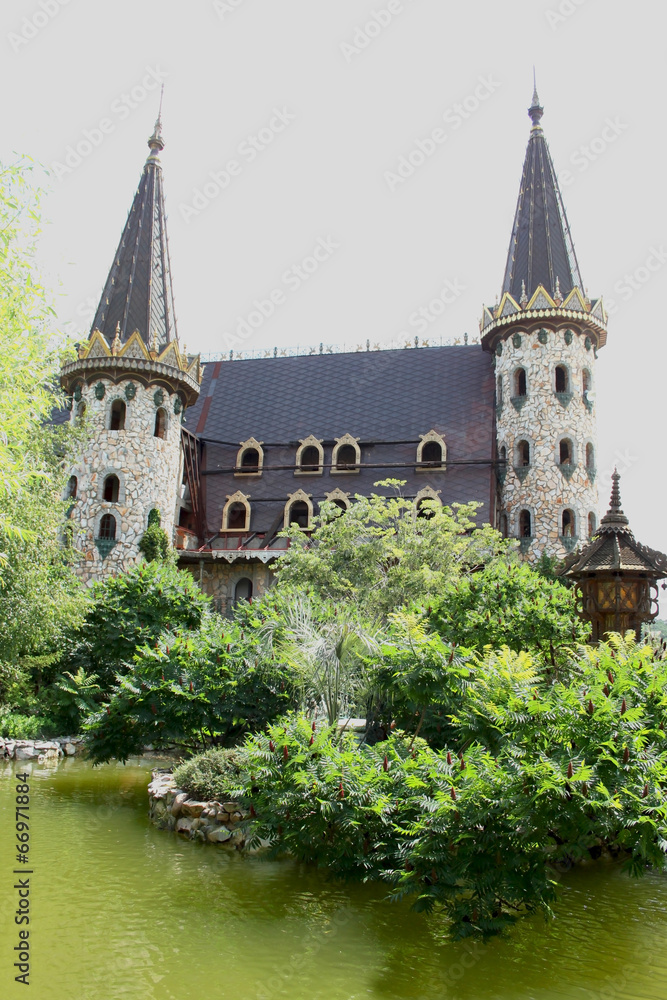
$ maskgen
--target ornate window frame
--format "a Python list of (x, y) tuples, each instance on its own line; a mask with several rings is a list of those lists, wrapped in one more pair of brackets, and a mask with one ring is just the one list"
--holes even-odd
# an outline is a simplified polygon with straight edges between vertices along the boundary
[[(435, 429), (432, 429), (425, 434), (420, 434), (420, 441), (417, 447), (417, 453), (416, 458), (417, 466), (415, 471), (424, 473), (446, 471), (447, 464), (447, 447), (444, 435), (439, 434)], [(427, 443), (434, 442), (440, 445), (442, 452), (441, 465), (423, 465), (423, 449)]]
[[(234, 476), (246, 478), (254, 476), (261, 476), (263, 471), (264, 456), (263, 443), (258, 441), (253, 437), (241, 443), (237, 455)], [(242, 461), (243, 455), (248, 449), (253, 449), (257, 451), (258, 455), (258, 465), (257, 470), (249, 471), (243, 471), (242, 466)]]
[[(361, 461), (361, 451), (358, 443), (359, 439), (352, 437), (348, 432), (341, 437), (335, 439), (335, 443), (332, 454), (332, 462), (330, 472), (333, 475), (346, 475), (359, 474)], [(341, 448), (347, 445), (353, 446), (355, 453), (355, 468), (341, 469), (337, 468), (338, 454)]]
[(336, 502), (340, 501), (345, 504), (345, 508), (348, 509), (351, 505), (350, 496), (350, 492), (345, 492), (338, 488), (337, 488), (332, 491), (325, 492), (325, 501)]
[[(311, 435), (300, 441), (299, 446), (297, 450), (295, 464), (295, 476), (315, 476), (323, 474), (324, 457), (323, 440), (319, 439)], [(302, 456), (305, 450), (310, 447), (314, 447), (318, 450), (319, 460), (317, 469), (302, 469), (301, 464)]]
[(418, 517), (419, 512), (418, 507), (421, 500), (433, 500), (442, 508), (442, 501), (440, 496), (441, 490), (436, 490), (430, 486), (426, 486), (419, 490), (414, 499), (414, 514), (415, 518)]
[(283, 530), (288, 530), (292, 522), (289, 521), (289, 515), (292, 505), (296, 502), (305, 502), (308, 508), (308, 527), (300, 530), (309, 530), (314, 516), (314, 509), (311, 496), (300, 489), (289, 495), (284, 510), (284, 515)]
[[(221, 532), (229, 532), (248, 531), (250, 526), (251, 512), (251, 506), (249, 502), (249, 497), (240, 490), (231, 495), (227, 495), (227, 501), (224, 506), (222, 514)], [(233, 528), (229, 527), (228, 520), (232, 505), (240, 503), (245, 507), (246, 513), (245, 524), (243, 528)]]

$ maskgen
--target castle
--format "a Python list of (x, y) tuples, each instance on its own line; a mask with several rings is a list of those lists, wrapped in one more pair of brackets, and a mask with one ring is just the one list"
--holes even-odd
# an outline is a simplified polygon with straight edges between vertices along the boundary
[(60, 419), (85, 419), (91, 434), (68, 480), (74, 544), (80, 554), (77, 571), (86, 583), (120, 572), (138, 559), (140, 540), (155, 509), (179, 553), (179, 565), (190, 569), (223, 611), (236, 600), (263, 593), (270, 581), (271, 567), (289, 543), (278, 534), (293, 522), (306, 531), (324, 499), (346, 508), (355, 494), (369, 495), (378, 479), (403, 479), (405, 496), (448, 504), (479, 501), (479, 522), (491, 522), (506, 536), (518, 538), (524, 555), (534, 562), (543, 553), (562, 559), (597, 529), (595, 378), (596, 353), (606, 343), (606, 316), (601, 299), (590, 301), (585, 292), (554, 168), (541, 124), (543, 112), (536, 91), (529, 111), (531, 126), (500, 300), (482, 313), (480, 343), (438, 347), (219, 360), (202, 367), (199, 355), (187, 354), (176, 329), (159, 154), (164, 146), (159, 118), (148, 144), (150, 151), (87, 341), (61, 372), (70, 411)]

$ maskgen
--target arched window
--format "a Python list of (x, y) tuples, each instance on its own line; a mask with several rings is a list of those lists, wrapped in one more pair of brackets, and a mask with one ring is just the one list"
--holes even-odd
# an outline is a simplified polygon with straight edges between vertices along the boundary
[(253, 593), (253, 584), (251, 579), (247, 578), (242, 578), (237, 581), (234, 591), (234, 596), (233, 603), (236, 604), (242, 600), (247, 601), (251, 601)]
[(167, 433), (167, 417), (166, 412), (163, 408), (159, 408), (156, 412), (154, 430), (154, 436), (161, 439), (166, 439)]
[(126, 412), (126, 405), (124, 401), (120, 399), (115, 399), (111, 405), (109, 429), (115, 431), (124, 430), (125, 426)]
[(303, 451), (301, 455), (300, 470), (306, 472), (315, 472), (319, 470), (320, 466), (320, 454), (318, 449), (313, 446), (308, 446)]
[(508, 538), (508, 522), (507, 515), (503, 513), (500, 516), (500, 522), (499, 526), (500, 532), (503, 538)]
[(415, 512), (417, 517), (429, 519), (434, 516), (435, 512), (433, 505), (434, 504), (440, 507), (442, 503), (438, 492), (431, 487), (425, 487), (417, 493), (415, 500)]
[(555, 391), (558, 393), (565, 393), (569, 391), (569, 381), (567, 369), (564, 366), (560, 365), (555, 368)]
[(504, 445), (500, 447), (499, 457), (501, 463), (507, 463), (507, 449)]
[(532, 522), (531, 513), (527, 510), (521, 510), (519, 516), (519, 536), (522, 538), (528, 538), (532, 537)]
[(99, 538), (107, 540), (115, 540), (116, 536), (116, 518), (111, 514), (107, 513), (102, 516), (99, 525)]
[(597, 519), (595, 513), (592, 512), (588, 514), (588, 539), (592, 538), (597, 528)]
[(529, 442), (525, 440), (521, 440), (517, 444), (516, 448), (517, 452), (517, 467), (526, 467), (530, 465), (530, 446)]
[(439, 443), (432, 441), (425, 443), (422, 453), (422, 462), (427, 465), (434, 466), (440, 466), (442, 463), (442, 448)]
[(525, 369), (519, 367), (514, 374), (514, 395), (517, 397), (522, 397), (527, 395), (527, 379)]
[(294, 524), (303, 529), (309, 528), (313, 512), (313, 506), (309, 496), (303, 490), (298, 490), (297, 492), (289, 496), (285, 506), (284, 523), (284, 528), (288, 529), (290, 525)]
[(352, 445), (343, 445), (338, 451), (337, 455), (336, 468), (339, 470), (353, 470), (356, 466), (356, 452)]
[(573, 465), (573, 449), (572, 442), (568, 439), (562, 439), (559, 444), (559, 460), (561, 465)]
[(347, 511), (350, 505), (349, 494), (345, 493), (338, 489), (325, 494), (325, 499), (334, 504), (343, 512)]
[(307, 504), (303, 501), (295, 501), (290, 506), (288, 514), (288, 524), (295, 524), (301, 528), (307, 528), (309, 524), (309, 509)]
[(78, 480), (76, 476), (72, 475), (68, 480), (66, 497), (69, 499), (76, 499), (78, 490)]
[(103, 486), (103, 499), (108, 502), (117, 503), (119, 497), (120, 483), (118, 478), (114, 473), (105, 478)]
[(86, 405), (85, 401), (81, 401), (77, 406), (76, 410), (75, 419), (75, 424), (81, 424), (85, 418), (86, 410)]
[(573, 510), (569, 509), (565, 509), (562, 513), (561, 520), (561, 536), (568, 538), (574, 537), (575, 533), (575, 514)]
[(420, 441), (417, 447), (417, 471), (445, 470), (447, 451), (444, 437), (433, 428), (426, 434), (420, 435)]
[(222, 525), (222, 531), (248, 531), (250, 524), (250, 519), (251, 511), (247, 496), (240, 491), (238, 491), (228, 498), (223, 510)]
[(591, 387), (591, 375), (589, 369), (584, 369), (582, 373), (582, 392), (584, 395), (590, 391)]
[(236, 462), (236, 475), (260, 475), (263, 467), (264, 454), (261, 442), (251, 438), (246, 441), (241, 443)]
[(503, 380), (502, 375), (497, 375), (496, 392), (496, 401), (497, 405), (502, 405), (503, 401)]
[(227, 526), (229, 530), (245, 530), (247, 518), (247, 511), (246, 507), (243, 503), (237, 502), (229, 506), (227, 517)]
[(259, 469), (259, 454), (257, 450), (258, 449), (250, 448), (243, 452), (241, 463), (241, 469), (243, 472), (256, 473)]
[(321, 441), (311, 435), (307, 438), (301, 440), (296, 457), (296, 474), (311, 475), (322, 474), (323, 468), (324, 454)]
[(589, 471), (593, 471), (595, 468), (595, 454), (594, 447), (590, 442), (586, 446), (586, 469)]
[(350, 434), (346, 434), (340, 438), (336, 439), (336, 443), (333, 449), (332, 460), (332, 467), (331, 471), (334, 473), (346, 473), (359, 472), (359, 467), (361, 455), (358, 443), (358, 439), (353, 438)]

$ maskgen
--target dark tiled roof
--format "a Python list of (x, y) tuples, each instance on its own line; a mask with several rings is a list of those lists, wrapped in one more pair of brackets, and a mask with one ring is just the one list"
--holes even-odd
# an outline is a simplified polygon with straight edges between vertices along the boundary
[(523, 281), (529, 299), (540, 284), (553, 295), (556, 291), (556, 278), (563, 298), (576, 286), (584, 290), (551, 155), (540, 124), (542, 111), (536, 93), (529, 113), (534, 123), (528, 144), (502, 290), (511, 294), (518, 303), (521, 296)]
[(162, 348), (176, 337), (175, 319), (166, 230), (162, 174), (158, 156), (164, 145), (158, 123), (149, 143), (151, 151), (144, 168), (107, 280), (91, 329), (99, 329), (111, 345), (118, 325), (123, 344), (136, 329), (148, 345), (157, 334), (158, 347)]
[[(251, 531), (269, 532), (282, 513), (288, 495), (302, 488), (316, 502), (335, 489), (368, 495), (376, 481), (391, 477), (406, 480), (405, 496), (415, 496), (424, 486), (433, 486), (446, 504), (476, 500), (484, 504), (480, 520), (489, 520), (493, 485), (494, 383), (492, 358), (477, 345), (220, 362), (206, 366), (199, 403), (187, 411), (185, 425), (206, 442), (204, 452), (204, 492), (209, 532), (219, 529), (225, 499), (239, 489), (250, 495), (252, 512)], [(434, 429), (446, 439), (448, 468), (446, 472), (415, 472), (416, 449), (420, 436)], [(321, 476), (298, 476), (293, 473), (298, 442), (311, 435), (324, 441), (325, 473)], [(347, 433), (359, 439), (362, 466), (359, 474), (338, 474), (329, 472), (333, 442)], [(252, 437), (264, 443), (265, 470), (261, 478), (239, 477), (232, 473), (240, 443)]]

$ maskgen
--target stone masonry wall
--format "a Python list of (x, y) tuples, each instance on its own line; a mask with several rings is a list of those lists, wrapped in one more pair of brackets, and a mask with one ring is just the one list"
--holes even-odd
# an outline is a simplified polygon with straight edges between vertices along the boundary
[[(129, 379), (117, 385), (102, 377), (94, 385), (81, 387), (81, 402), (86, 403), (85, 420), (90, 432), (86, 449), (70, 472), (78, 478), (77, 498), (71, 514), (74, 530), (73, 545), (83, 555), (76, 568), (81, 579), (89, 584), (106, 576), (120, 572), (136, 562), (139, 554), (138, 543), (146, 528), (149, 512), (155, 507), (160, 510), (162, 527), (172, 539), (181, 467), (181, 422), (180, 399), (174, 413), (177, 396), (155, 386), (146, 387)], [(107, 512), (117, 517), (116, 544), (104, 558), (94, 542), (98, 536), (100, 518)], [(127, 407), (124, 430), (109, 431), (111, 405), (115, 399), (122, 399)], [(103, 500), (104, 479), (113, 472), (121, 480), (118, 503)], [(160, 405), (167, 415), (166, 438), (153, 436), (160, 392), (163, 396)], [(104, 397), (99, 399), (99, 385), (104, 385)], [(75, 414), (80, 403), (74, 401)]]
[(270, 566), (261, 562), (239, 561), (230, 563), (220, 558), (213, 563), (205, 562), (201, 570), (199, 564), (190, 562), (181, 564), (181, 568), (189, 570), (204, 593), (213, 598), (216, 608), (225, 615), (233, 605), (236, 585), (242, 579), (251, 579), (253, 598), (261, 597), (269, 588), (273, 578)]
[(192, 840), (199, 840), (240, 850), (244, 849), (248, 838), (247, 823), (249, 816), (237, 802), (206, 802), (195, 800), (177, 786), (171, 772), (157, 770), (152, 772), (152, 780), (148, 787), (150, 821), (159, 828), (176, 832)]
[[(507, 472), (501, 491), (500, 509), (507, 517), (508, 535), (519, 538), (519, 514), (524, 508), (532, 514), (532, 539), (523, 543), (529, 558), (535, 561), (543, 552), (562, 559), (577, 541), (585, 543), (588, 536), (588, 517), (592, 512), (598, 518), (598, 499), (594, 469), (586, 469), (586, 445), (591, 443), (597, 455), (596, 423), (594, 404), (583, 392), (583, 370), (590, 372), (591, 392), (595, 390), (595, 350), (585, 332), (578, 331), (569, 321), (569, 325), (527, 331), (517, 326), (502, 345), (502, 353), (496, 355), (496, 376), (502, 379), (502, 405), (497, 405), (497, 438), (499, 457), (503, 446), (507, 449)], [(568, 437), (573, 445), (574, 470), (564, 470), (560, 466), (559, 442)], [(555, 371), (557, 364), (567, 368), (571, 398), (556, 395)], [(562, 537), (562, 511), (572, 509), (576, 517), (573, 539)], [(530, 443), (530, 467), (520, 470), (517, 445), (522, 439)], [(515, 372), (522, 367), (527, 375), (527, 395), (521, 399), (516, 396)]]

